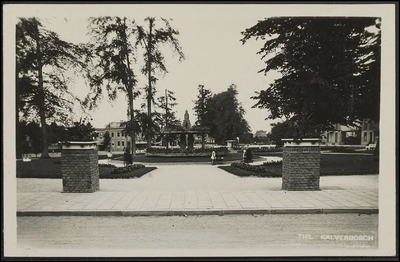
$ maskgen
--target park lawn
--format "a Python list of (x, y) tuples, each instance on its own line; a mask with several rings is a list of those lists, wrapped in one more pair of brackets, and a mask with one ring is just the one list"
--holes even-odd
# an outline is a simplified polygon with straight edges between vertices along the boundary
[[(140, 155), (133, 156), (133, 162), (146, 163), (183, 163), (187, 162), (196, 163), (200, 163), (211, 162), (211, 155), (209, 156), (195, 157), (165, 157), (145, 156), (144, 154), (140, 154)], [(228, 153), (224, 158), (223, 162), (240, 161), (243, 159), (243, 154), (241, 153)], [(123, 157), (124, 156), (121, 155), (113, 157), (113, 159), (121, 161), (123, 161)], [(254, 156), (254, 159), (259, 158), (259, 156)]]
[[(16, 178), (43, 178), (60, 179), (62, 178), (61, 169), (61, 165), (60, 158), (48, 158), (46, 159), (33, 159), (29, 162), (17, 161), (16, 166)], [(121, 174), (111, 174), (113, 167), (99, 166), (99, 175), (100, 179), (105, 179), (128, 178), (138, 178), (157, 168), (155, 167), (146, 167), (134, 170), (133, 171)]]
[[(330, 176), (353, 175), (364, 175), (379, 174), (379, 162), (374, 160), (374, 156), (372, 155), (341, 154), (321, 154), (321, 163), (320, 176)], [(282, 164), (274, 164), (272, 165), (267, 165), (265, 173), (258, 173), (245, 170), (236, 167), (228, 166), (220, 166), (218, 167), (228, 172), (241, 177), (253, 176), (262, 177), (282, 177)]]

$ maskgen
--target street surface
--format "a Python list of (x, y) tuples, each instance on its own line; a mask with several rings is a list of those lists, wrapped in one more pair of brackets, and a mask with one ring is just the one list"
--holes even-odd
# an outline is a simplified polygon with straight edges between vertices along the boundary
[(305, 248), (313, 248), (367, 249), (373, 249), (378, 247), (378, 214), (302, 214), (295, 215), (291, 214), (275, 215), (231, 215), (219, 216), (215, 215), (199, 216), (158, 216), (136, 217), (95, 217), (91, 216), (59, 217), (17, 217), (17, 242), (19, 247), (26, 251), (37, 251), (43, 249), (57, 249), (61, 251), (72, 249), (68, 254), (73, 255), (75, 251), (83, 251), (93, 249), (100, 249), (104, 252), (120, 249), (130, 252), (128, 256), (134, 256), (136, 250), (153, 250), (153, 257), (163, 250), (170, 249), (181, 251), (188, 249), (196, 250), (209, 249), (216, 251), (221, 250), (266, 250), (279, 248), (283, 249), (294, 248), (301, 251)]

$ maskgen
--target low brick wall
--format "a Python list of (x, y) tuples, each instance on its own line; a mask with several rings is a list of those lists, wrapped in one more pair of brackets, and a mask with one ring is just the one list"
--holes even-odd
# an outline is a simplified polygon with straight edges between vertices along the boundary
[(64, 149), (63, 147), (61, 157), (61, 164), (63, 184), (63, 192), (70, 193), (91, 193), (96, 191), (100, 189), (99, 180), (98, 153), (96, 148), (92, 149)]
[(319, 145), (302, 145), (299, 142), (299, 145), (292, 145), (283, 147), (282, 184), (282, 189), (290, 191), (311, 191), (320, 190), (320, 169), (321, 151)]

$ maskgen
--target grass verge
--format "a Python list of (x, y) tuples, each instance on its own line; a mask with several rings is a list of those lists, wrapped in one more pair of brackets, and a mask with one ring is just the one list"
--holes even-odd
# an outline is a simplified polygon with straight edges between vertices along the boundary
[[(29, 162), (17, 161), (16, 178), (37, 178), (56, 179), (60, 179), (62, 178), (60, 158), (51, 158), (47, 159), (35, 159)], [(132, 178), (138, 178), (157, 168), (155, 167), (145, 167), (133, 170), (126, 173), (116, 174), (111, 174), (111, 171), (115, 168), (111, 166), (107, 166), (99, 165), (99, 175), (100, 179), (109, 179)]]
[[(322, 154), (321, 157), (320, 176), (333, 176), (356, 175), (364, 175), (379, 174), (379, 162), (374, 161), (374, 155), (365, 155), (343, 154)], [(282, 164), (276, 164), (272, 165), (267, 165), (265, 168), (265, 172), (259, 173), (254, 172), (231, 166), (220, 166), (218, 167), (228, 172), (237, 176), (244, 177), (254, 176), (259, 177), (282, 177)]]

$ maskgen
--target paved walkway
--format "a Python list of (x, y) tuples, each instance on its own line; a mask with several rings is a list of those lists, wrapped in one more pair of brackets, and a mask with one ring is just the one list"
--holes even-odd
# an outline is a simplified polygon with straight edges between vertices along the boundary
[[(378, 175), (350, 176), (333, 176), (320, 178), (320, 191), (287, 191), (281, 190), (282, 178), (238, 177), (224, 171), (216, 166), (202, 164), (186, 165), (158, 165), (156, 169), (139, 178), (131, 179), (100, 179), (100, 191), (92, 193), (62, 193), (62, 179), (17, 179), (17, 212), (18, 216), (71, 215), (188, 215), (222, 214), (277, 213), (342, 213), (346, 212), (367, 213), (378, 213)], [(155, 166), (150, 163), (145, 166)]]

